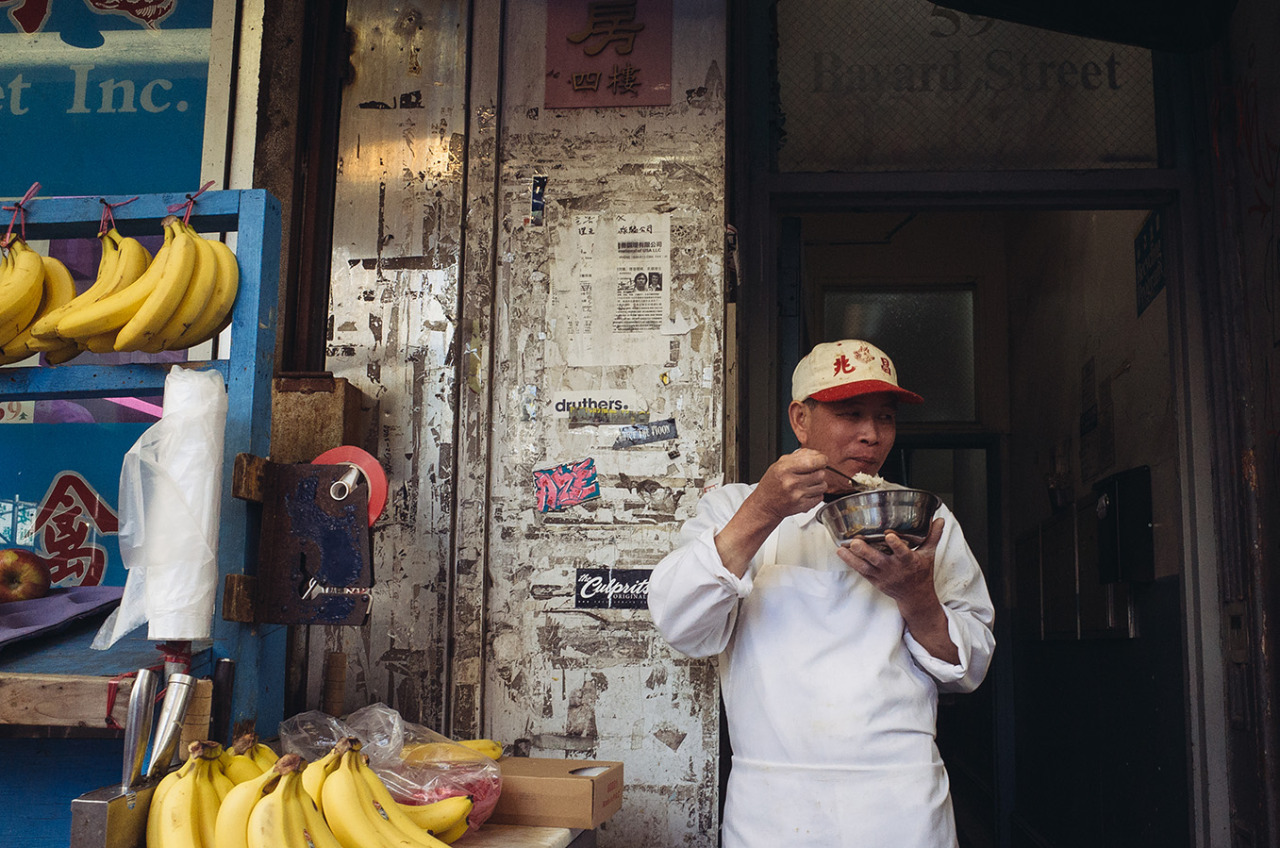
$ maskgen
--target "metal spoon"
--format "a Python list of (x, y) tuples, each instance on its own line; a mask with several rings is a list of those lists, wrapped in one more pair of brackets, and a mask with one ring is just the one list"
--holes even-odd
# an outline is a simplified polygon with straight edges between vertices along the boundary
[(848, 480), (851, 486), (855, 491), (860, 488), (860, 484), (851, 476), (828, 464), (825, 468)]

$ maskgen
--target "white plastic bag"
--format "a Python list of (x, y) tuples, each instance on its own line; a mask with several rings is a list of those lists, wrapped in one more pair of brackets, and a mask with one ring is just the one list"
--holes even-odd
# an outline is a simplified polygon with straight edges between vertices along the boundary
[(128, 571), (121, 605), (104, 623), (91, 647), (105, 649), (144, 622), (149, 622), (148, 639), (201, 641), (211, 637), (218, 577), (217, 556), (227, 398), (221, 373), (210, 370), (200, 371), (174, 366), (165, 380), (163, 417), (143, 434), (124, 456), (120, 479), (118, 540), (123, 563)]

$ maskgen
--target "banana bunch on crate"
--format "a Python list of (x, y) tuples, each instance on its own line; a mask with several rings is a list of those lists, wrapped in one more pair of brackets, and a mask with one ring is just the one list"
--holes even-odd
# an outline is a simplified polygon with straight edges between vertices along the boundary
[(237, 785), (257, 777), (271, 770), (279, 758), (270, 747), (260, 742), (256, 732), (250, 731), (238, 736), (234, 741), (231, 749), (224, 749), (220, 763), (223, 773)]
[(322, 759), (309, 765), (295, 753), (277, 757), (252, 734), (245, 734), (233, 744), (234, 754), (215, 742), (192, 742), (184, 766), (164, 777), (153, 793), (146, 828), (146, 848), (440, 848), (466, 833), (473, 799), (463, 795), (416, 807), (397, 802), (380, 778), (367, 764), (356, 739), (344, 740)]
[(397, 801), (379, 776), (367, 764), (358, 739), (350, 738), (340, 741), (332, 751), (306, 770), (314, 774), (304, 776), (304, 786), (318, 806), (342, 848), (439, 848), (454, 841), (466, 832), (473, 801), (469, 796), (457, 796), (423, 805), (406, 805)]
[[(96, 278), (88, 290), (33, 313), (25, 346), (26, 355), (43, 351), (51, 364), (63, 363), (85, 350), (97, 353), (139, 351), (151, 353), (188, 348), (214, 337), (229, 323), (239, 283), (239, 267), (233, 251), (221, 241), (204, 238), (182, 219), (171, 215), (164, 220), (164, 240), (153, 257), (136, 238), (122, 236), (114, 227), (101, 235), (102, 254)], [(3, 314), (4, 288), (0, 283), (0, 318)]]

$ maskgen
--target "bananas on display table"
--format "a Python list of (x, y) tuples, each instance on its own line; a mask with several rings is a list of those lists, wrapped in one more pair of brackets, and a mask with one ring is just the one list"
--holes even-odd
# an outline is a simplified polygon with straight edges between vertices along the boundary
[(86, 350), (96, 353), (138, 351), (151, 353), (188, 348), (215, 337), (229, 323), (239, 283), (239, 267), (234, 253), (224, 242), (205, 238), (180, 218), (171, 215), (164, 220), (164, 240), (153, 257), (136, 238), (123, 236), (113, 227), (99, 235), (102, 251), (95, 279), (88, 289), (77, 295), (71, 275), (59, 260), (38, 254), (17, 237), (11, 240), (0, 268), (0, 364), (16, 362), (42, 352), (50, 364), (64, 363)]
[(250, 733), (237, 739), (230, 754), (215, 742), (192, 742), (185, 764), (165, 777), (153, 793), (146, 831), (147, 848), (436, 848), (454, 841), (467, 831), (472, 799), (461, 795), (422, 806), (403, 805), (394, 799), (381, 779), (367, 764), (357, 739), (344, 739), (325, 757), (309, 765), (295, 753), (278, 757)]

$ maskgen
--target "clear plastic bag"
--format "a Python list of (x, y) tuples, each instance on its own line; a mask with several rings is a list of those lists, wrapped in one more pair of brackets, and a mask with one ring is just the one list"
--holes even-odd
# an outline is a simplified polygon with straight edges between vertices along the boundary
[(119, 487), (119, 548), (127, 574), (122, 603), (103, 624), (90, 647), (104, 650), (146, 621), (149, 640), (208, 640), (211, 636), (216, 593), (219, 584), (217, 558), (225, 433), (228, 404), (224, 380), (219, 372), (187, 369), (174, 365), (165, 379), (163, 417), (144, 432), (123, 458)]
[(368, 756), (370, 766), (382, 779), (396, 800), (408, 804), (425, 804), (460, 795), (470, 795), (473, 801), (472, 811), (468, 818), (470, 829), (478, 828), (492, 813), (501, 791), (501, 770), (495, 761), (424, 726), (404, 721), (399, 712), (379, 702), (363, 708), (341, 719), (316, 711), (301, 713), (281, 723), (279, 731), (282, 751), (300, 755), (309, 762), (319, 760), (343, 738), (354, 737), (360, 739), (362, 752)]

